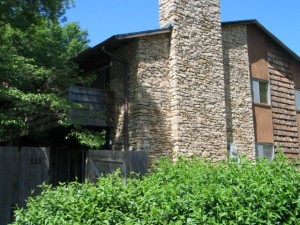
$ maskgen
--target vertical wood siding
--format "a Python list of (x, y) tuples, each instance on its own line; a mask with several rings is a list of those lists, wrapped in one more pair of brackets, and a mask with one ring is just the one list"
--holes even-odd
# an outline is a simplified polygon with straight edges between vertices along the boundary
[(100, 176), (106, 175), (115, 171), (119, 169), (123, 177), (129, 176), (131, 172), (136, 173), (140, 175), (144, 175), (147, 171), (149, 167), (149, 152), (145, 151), (127, 151), (129, 152), (121, 151), (104, 151), (90, 150), (87, 155), (86, 170), (86, 178), (93, 182), (95, 182)]
[(17, 205), (22, 207), (25, 206), (25, 199), (31, 195), (33, 189), (35, 191), (33, 195), (40, 194), (40, 188), (36, 187), (44, 182), (48, 184), (49, 178), (49, 149), (45, 148), (31, 148), (25, 147), (20, 149), (16, 147), (0, 147), (0, 225), (6, 225), (12, 218), (14, 209)]

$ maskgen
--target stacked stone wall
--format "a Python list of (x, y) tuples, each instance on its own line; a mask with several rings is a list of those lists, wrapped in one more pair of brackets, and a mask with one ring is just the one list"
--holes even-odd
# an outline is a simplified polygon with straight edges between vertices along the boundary
[(169, 62), (170, 38), (170, 34), (165, 34), (163, 35), (159, 35), (139, 38), (135, 59), (137, 63), (137, 70), (135, 76), (130, 77), (129, 84), (130, 96), (129, 94), (130, 104), (130, 120), (129, 124), (130, 136), (130, 146), (134, 149), (141, 149), (149, 151), (152, 156), (170, 155), (172, 147), (171, 132), (170, 105)]
[(170, 56), (170, 87), (172, 127), (173, 151), (175, 157), (179, 154), (193, 154), (214, 159), (224, 159), (226, 156), (226, 125), (225, 102), (221, 28), (220, 17), (220, 6), (218, 0), (160, 0), (160, 24), (162, 25), (168, 22), (173, 22), (173, 28), (171, 37)]
[(222, 28), (223, 33), (223, 45), (224, 67), (225, 85), (226, 107), (227, 135), (227, 142), (232, 144), (238, 147), (238, 154), (242, 154), (251, 159), (255, 159), (255, 139), (251, 90), (251, 85), (248, 53), (247, 36), (247, 27), (243, 25), (225, 26)]
[[(157, 35), (139, 38), (132, 43), (126, 45), (114, 53), (119, 57), (127, 61), (129, 66), (129, 79), (128, 83), (129, 101), (129, 150), (145, 150), (150, 151), (151, 156), (171, 155), (172, 146), (171, 133), (169, 82), (169, 60), (170, 38), (168, 34)], [(111, 70), (111, 85), (112, 89), (115, 93), (116, 104), (115, 113), (115, 127), (112, 133), (112, 137), (115, 149), (123, 149), (123, 127), (124, 97), (123, 93), (124, 89), (123, 84), (123, 65), (116, 62), (114, 66)]]

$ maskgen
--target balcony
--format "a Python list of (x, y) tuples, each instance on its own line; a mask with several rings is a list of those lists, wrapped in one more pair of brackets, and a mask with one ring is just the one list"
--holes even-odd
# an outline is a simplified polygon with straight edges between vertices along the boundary
[[(77, 123), (84, 126), (103, 127), (113, 127), (113, 118), (112, 118), (114, 110), (114, 95), (112, 91), (109, 91), (97, 89), (74, 86), (68, 89), (67, 98), (73, 102), (77, 103), (81, 103), (83, 107), (79, 109), (71, 109), (69, 113), (71, 122)], [(58, 127), (57, 120), (51, 116), (46, 114), (47, 115), (36, 117), (32, 117), (28, 118), (30, 127), (34, 127), (35, 130), (43, 131)]]
[(83, 104), (83, 108), (71, 110), (70, 113), (71, 120), (74, 120), (74, 122), (78, 122), (82, 125), (89, 126), (112, 127), (113, 123), (112, 117), (114, 110), (114, 97), (113, 92), (97, 89), (78, 87), (70, 87), (68, 93), (68, 99), (74, 102)]

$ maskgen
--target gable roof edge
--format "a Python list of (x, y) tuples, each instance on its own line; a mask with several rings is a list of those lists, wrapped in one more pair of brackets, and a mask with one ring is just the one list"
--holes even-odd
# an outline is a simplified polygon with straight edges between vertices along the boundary
[(260, 23), (257, 20), (253, 19), (252, 20), (248, 20), (230, 21), (222, 22), (222, 26), (235, 25), (251, 25), (251, 24), (255, 25), (259, 28), (269, 37), (275, 42), (279, 45), (292, 56), (299, 62), (300, 62), (300, 57), (293, 51), (288, 47), (280, 40), (273, 34), (268, 30)]
[(76, 55), (73, 59), (75, 60), (79, 60), (88, 56), (89, 55), (93, 54), (94, 52), (101, 51), (103, 47), (109, 49), (110, 46), (112, 46), (117, 43), (121, 44), (123, 43), (127, 43), (136, 38), (150, 36), (171, 33), (172, 28), (162, 28), (164, 29), (149, 30), (140, 32), (136, 32), (123, 34), (114, 35), (93, 47), (90, 47)]

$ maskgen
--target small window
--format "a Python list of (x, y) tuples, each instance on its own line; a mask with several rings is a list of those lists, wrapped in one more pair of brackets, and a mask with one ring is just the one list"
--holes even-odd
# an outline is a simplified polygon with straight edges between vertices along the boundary
[(300, 112), (300, 89), (295, 89), (295, 94), (296, 106), (296, 110), (299, 110)]
[(103, 90), (110, 90), (110, 69), (108, 68), (104, 69), (102, 69), (97, 72), (97, 78), (94, 85), (95, 85), (96, 88)]
[(256, 158), (261, 158), (265, 157), (267, 159), (271, 161), (272, 159), (273, 161), (274, 155), (274, 148), (272, 144), (258, 143), (256, 145)]
[(240, 162), (240, 157), (238, 155), (238, 147), (235, 145), (231, 143), (227, 145), (227, 155), (229, 160), (233, 160), (239, 162)]
[(268, 81), (253, 79), (252, 80), (252, 93), (253, 101), (256, 103), (270, 104), (269, 83)]

